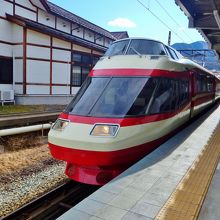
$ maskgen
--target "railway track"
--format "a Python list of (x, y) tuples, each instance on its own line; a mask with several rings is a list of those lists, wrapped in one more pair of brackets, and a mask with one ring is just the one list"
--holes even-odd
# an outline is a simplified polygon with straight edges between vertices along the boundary
[(43, 220), (41, 219), (48, 220), (52, 220), (57, 218), (82, 200), (95, 191), (100, 187), (96, 186), (93, 186), (79, 183), (71, 181), (65, 183), (42, 196), (29, 203), (25, 205), (19, 209), (0, 219), (3, 220)]

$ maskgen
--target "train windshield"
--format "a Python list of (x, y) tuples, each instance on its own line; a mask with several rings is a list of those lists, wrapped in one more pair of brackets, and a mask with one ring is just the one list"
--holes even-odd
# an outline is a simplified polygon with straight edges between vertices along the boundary
[(150, 99), (155, 88), (157, 83), (154, 78), (144, 77), (92, 77), (94, 78), (88, 77), (78, 93), (73, 100), (66, 109), (65, 111), (71, 114), (84, 116), (105, 117), (119, 117), (139, 115), (143, 115), (146, 113)]
[(114, 42), (109, 48), (106, 52), (104, 56), (124, 55), (135, 55), (133, 54), (140, 55), (165, 55), (166, 53), (163, 44), (159, 42), (151, 40), (141, 39), (127, 39), (129, 40), (125, 40)]

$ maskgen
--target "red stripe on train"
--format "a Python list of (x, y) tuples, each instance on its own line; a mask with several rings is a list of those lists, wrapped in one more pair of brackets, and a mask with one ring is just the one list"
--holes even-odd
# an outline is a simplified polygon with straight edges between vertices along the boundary
[(167, 139), (163, 136), (162, 138), (140, 145), (132, 147), (129, 147), (125, 149), (121, 150), (105, 152), (99, 151), (94, 151), (82, 150), (64, 147), (63, 146), (59, 146), (49, 143), (49, 147), (52, 155), (57, 159), (67, 161), (68, 163), (72, 163), (78, 165), (90, 166), (94, 166), (98, 164), (100, 166), (114, 166), (118, 164), (124, 164), (134, 162), (136, 161), (145, 155), (149, 153), (161, 143)]

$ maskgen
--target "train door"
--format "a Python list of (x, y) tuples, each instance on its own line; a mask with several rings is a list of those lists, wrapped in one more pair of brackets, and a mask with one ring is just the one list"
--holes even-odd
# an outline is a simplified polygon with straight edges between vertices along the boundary
[(195, 71), (190, 71), (190, 98), (191, 102), (190, 113), (190, 118), (194, 117), (193, 116), (195, 104), (196, 92), (196, 81), (195, 77), (196, 73)]

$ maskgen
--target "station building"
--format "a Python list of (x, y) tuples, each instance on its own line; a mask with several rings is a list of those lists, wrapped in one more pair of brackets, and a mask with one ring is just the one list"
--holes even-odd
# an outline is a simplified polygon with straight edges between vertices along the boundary
[(110, 32), (46, 0), (0, 0), (0, 92), (0, 96), (1, 100), (6, 99), (14, 93), (17, 104), (65, 104), (69, 102), (72, 97), (76, 93), (86, 77), (99, 58), (106, 50), (111, 42), (117, 39), (128, 37), (127, 32)]

